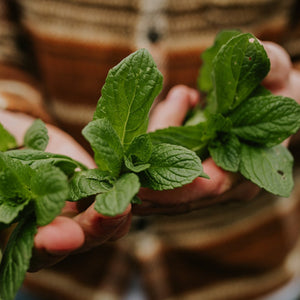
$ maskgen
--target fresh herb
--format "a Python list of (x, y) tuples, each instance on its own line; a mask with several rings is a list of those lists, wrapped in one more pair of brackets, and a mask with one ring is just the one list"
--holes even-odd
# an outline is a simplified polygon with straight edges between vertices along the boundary
[(15, 223), (18, 223), (10, 237), (2, 258), (0, 268), (0, 299), (6, 300), (13, 299), (23, 280), (29, 265), (33, 243), (34, 236), (37, 226), (42, 226), (51, 222), (60, 212), (65, 203), (68, 198), (69, 193), (67, 176), (56, 166), (49, 164), (44, 164), (36, 168), (30, 166), (10, 157), (4, 153), (0, 152), (0, 224), (1, 228), (8, 227)]
[(91, 145), (98, 168), (88, 169), (80, 163), (67, 156), (45, 152), (49, 140), (45, 124), (37, 119), (24, 135), (24, 149), (18, 149), (14, 137), (1, 126), (0, 155), (0, 227), (5, 228), (17, 224), (10, 237), (0, 264), (0, 300), (12, 300), (23, 281), (30, 261), (36, 227), (49, 224), (61, 211), (67, 200), (76, 201), (95, 194), (95, 209), (103, 215), (112, 216), (122, 213), (130, 203), (140, 203), (137, 194), (142, 185), (157, 190), (166, 190), (175, 188), (191, 182), (198, 176), (206, 177), (203, 171), (200, 158), (192, 151), (181, 146), (160, 143), (153, 145), (147, 130), (150, 109), (155, 98), (162, 89), (162, 76), (149, 53), (143, 48), (127, 57), (109, 72), (92, 121), (81, 132)]
[(149, 109), (162, 87), (162, 77), (149, 53), (143, 49), (131, 54), (109, 72), (92, 121), (81, 132), (91, 145), (98, 168), (90, 170), (80, 163), (67, 156), (44, 152), (48, 142), (47, 130), (44, 124), (38, 120), (32, 125), (25, 135), (24, 142), (25, 149), (17, 149), (15, 138), (0, 125), (0, 221), (0, 227), (5, 228), (17, 224), (10, 237), (0, 264), (0, 300), (12, 300), (23, 281), (29, 265), (36, 228), (50, 223), (60, 212), (66, 200), (76, 201), (89, 196), (95, 195), (95, 209), (104, 215), (112, 216), (122, 213), (130, 203), (140, 203), (137, 194), (141, 186), (157, 190), (168, 190), (190, 183), (198, 176), (207, 177), (203, 171), (200, 158), (212, 157), (217, 165), (228, 171), (240, 173), (261, 187), (277, 195), (288, 196), (293, 188), (292, 170), (293, 158), (287, 149), (279, 144), (285, 139), (296, 132), (300, 126), (300, 106), (293, 100), (287, 97), (275, 96), (261, 86), (261, 82), (270, 70), (270, 62), (263, 47), (254, 36), (234, 31), (219, 33), (214, 45), (203, 54), (203, 65), (198, 79), (199, 87), (206, 95), (208, 105), (204, 108), (197, 108), (183, 127), (172, 127), (147, 134)]
[(268, 191), (279, 196), (288, 197), (293, 187), (292, 167), (293, 163), (293, 157), (285, 147), (279, 144), (291, 135), (297, 132), (300, 126), (300, 106), (291, 98), (273, 95), (260, 84), (270, 69), (270, 62), (262, 45), (253, 35), (236, 31), (222, 31), (216, 38), (214, 45), (202, 54), (203, 64), (199, 74), (198, 81), (199, 89), (206, 95), (207, 105), (203, 108), (197, 107), (185, 124), (180, 127), (171, 127), (151, 133), (151, 137), (153, 144), (162, 142), (177, 145), (181, 145), (196, 152), (203, 160), (210, 155), (217, 165), (225, 170), (233, 172), (239, 172), (246, 178)]
[(1, 123), (0, 124), (0, 151), (5, 151), (9, 149), (15, 148), (17, 145), (17, 143), (13, 135), (12, 135), (6, 130), (5, 129)]

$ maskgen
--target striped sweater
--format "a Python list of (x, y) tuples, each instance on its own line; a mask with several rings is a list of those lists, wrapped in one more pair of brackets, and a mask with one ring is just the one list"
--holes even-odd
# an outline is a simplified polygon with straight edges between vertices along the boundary
[[(149, 50), (164, 76), (164, 88), (159, 98), (163, 98), (172, 85), (181, 84), (196, 87), (196, 80), (201, 62), (200, 55), (211, 44), (217, 32), (225, 28), (237, 28), (252, 33), (262, 40), (272, 40), (284, 46), (291, 56), (296, 67), (299, 67), (300, 45), (300, 1), (284, 0), (122, 0), (0, 0), (0, 108), (24, 112), (54, 123), (71, 134), (83, 145), (87, 146), (80, 133), (84, 125), (91, 119), (108, 71), (123, 58), (137, 49), (144, 47)], [(249, 203), (232, 202), (225, 204), (218, 204), (185, 215), (174, 217), (155, 216), (144, 218), (135, 218), (131, 231), (128, 236), (113, 244), (109, 243), (87, 253), (73, 255), (51, 268), (28, 274), (25, 281), (25, 287), (45, 299), (77, 300), (94, 299), (121, 299), (134, 276), (139, 276), (148, 299), (254, 299), (277, 289), (299, 275), (300, 267), (300, 190), (299, 161), (296, 160), (295, 175), (295, 190), (289, 199), (281, 199), (264, 193)]]

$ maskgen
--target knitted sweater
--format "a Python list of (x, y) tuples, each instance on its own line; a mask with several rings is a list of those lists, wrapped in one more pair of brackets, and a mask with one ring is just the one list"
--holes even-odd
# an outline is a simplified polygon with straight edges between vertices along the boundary
[[(200, 55), (211, 44), (217, 32), (225, 28), (237, 28), (252, 33), (262, 40), (271, 40), (283, 45), (292, 57), (295, 67), (299, 67), (300, 49), (300, 1), (260, 0), (132, 0), (0, 0), (0, 108), (16, 111), (21, 111), (54, 123), (74, 136), (83, 145), (88, 147), (80, 133), (85, 124), (90, 121), (101, 92), (108, 70), (129, 54), (139, 48), (144, 47), (149, 50), (164, 76), (164, 88), (159, 98), (163, 98), (169, 89), (177, 83), (195, 87), (201, 61)], [(254, 299), (277, 289), (299, 275), (300, 267), (299, 237), (300, 229), (300, 181), (299, 162), (296, 157), (295, 172), (295, 190), (290, 198), (282, 199), (263, 193), (251, 202), (233, 201), (223, 204), (216, 204), (191, 213), (175, 217), (155, 216), (134, 219), (132, 229), (128, 236), (114, 243), (108, 243), (86, 253), (73, 255), (51, 268), (44, 269), (36, 273), (28, 273), (24, 285), (33, 292), (47, 299), (69, 300), (102, 299), (121, 299), (133, 278), (139, 277), (148, 299)], [(292, 151), (296, 154), (299, 147), (295, 145)]]

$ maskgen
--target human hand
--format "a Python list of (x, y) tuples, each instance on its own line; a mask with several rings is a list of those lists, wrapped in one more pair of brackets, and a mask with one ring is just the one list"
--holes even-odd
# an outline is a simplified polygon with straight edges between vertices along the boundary
[[(120, 215), (113, 217), (104, 216), (96, 212), (91, 201), (85, 200), (77, 202), (67, 202), (60, 216), (56, 217), (53, 222), (45, 226), (39, 228), (35, 237), (33, 255), (31, 263), (30, 271), (35, 271), (43, 267), (52, 265), (56, 263), (73, 252), (84, 251), (108, 241), (119, 239), (128, 232), (131, 221), (131, 205)], [(91, 168), (96, 167), (94, 161), (84, 149), (70, 136), (53, 125), (47, 125), (49, 137), (49, 144), (45, 151), (67, 155)], [(2, 124), (16, 137), (18, 144), (21, 144), (24, 135), (27, 129), (32, 123), (34, 119), (28, 115), (0, 110), (0, 119)]]
[[(141, 205), (135, 206), (133, 210), (135, 214), (146, 215), (156, 213), (173, 214), (187, 212), (192, 210), (219, 202), (223, 202), (232, 199), (236, 199), (246, 201), (251, 199), (259, 192), (259, 188), (249, 181), (236, 174), (224, 171), (215, 164), (210, 157), (203, 162), (203, 170), (211, 179), (197, 178), (190, 184), (173, 190), (160, 192), (142, 188), (139, 195), (143, 202)], [(293, 98), (299, 102), (300, 98), (300, 93), (298, 89), (300, 82), (300, 72), (293, 69), (289, 56), (283, 48), (271, 42), (264, 42), (263, 44), (267, 52), (271, 62), (271, 69), (263, 83), (272, 93)], [(149, 127), (149, 131), (152, 131), (170, 126), (180, 126), (183, 122), (188, 111), (196, 105), (201, 100), (198, 92), (185, 86), (177, 86), (170, 90), (165, 100), (158, 104), (154, 109), (150, 119)]]

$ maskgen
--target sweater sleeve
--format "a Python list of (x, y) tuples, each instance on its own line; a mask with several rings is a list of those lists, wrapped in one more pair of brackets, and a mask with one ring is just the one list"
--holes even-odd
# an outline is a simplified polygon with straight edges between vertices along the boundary
[(41, 89), (34, 73), (33, 63), (33, 59), (30, 55), (29, 48), (18, 21), (18, 12), (12, 4), (14, 2), (0, 0), (0, 109), (26, 113), (49, 122), (50, 120), (48, 113), (46, 111), (43, 100), (43, 96)]

